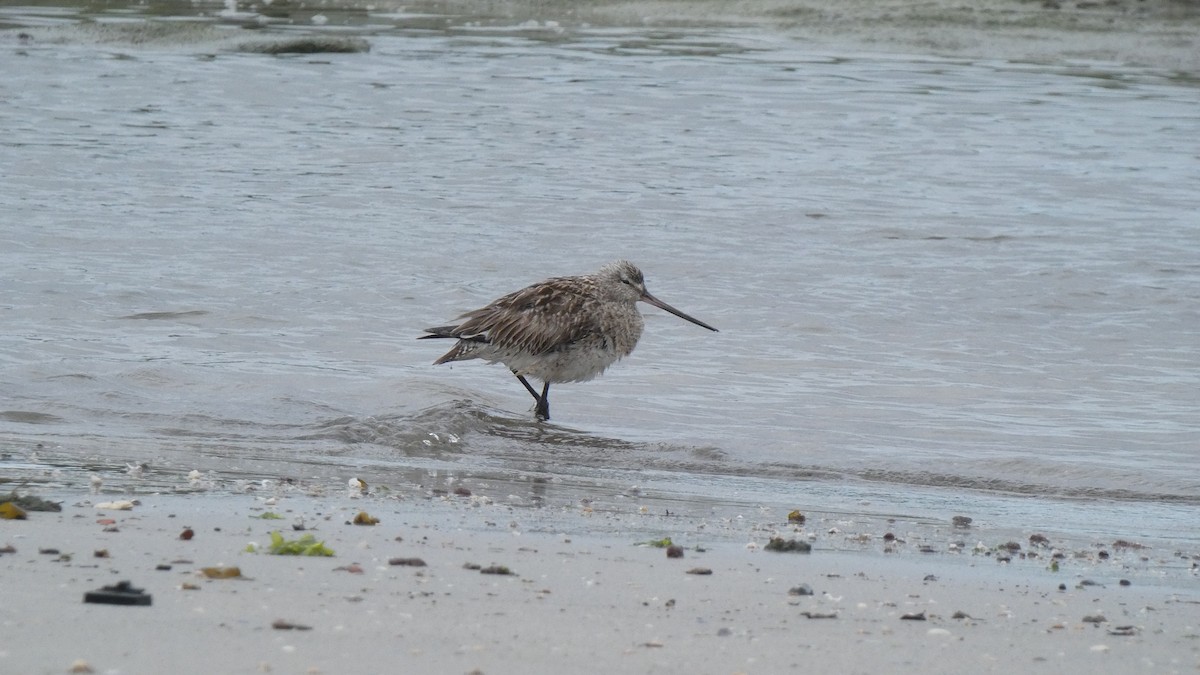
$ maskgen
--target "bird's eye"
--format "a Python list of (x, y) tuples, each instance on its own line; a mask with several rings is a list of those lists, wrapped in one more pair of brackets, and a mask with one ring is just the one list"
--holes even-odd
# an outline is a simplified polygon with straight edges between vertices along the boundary
[(626, 278), (622, 278), (621, 281), (621, 283), (628, 285), (632, 285), (631, 284), (630, 280)]

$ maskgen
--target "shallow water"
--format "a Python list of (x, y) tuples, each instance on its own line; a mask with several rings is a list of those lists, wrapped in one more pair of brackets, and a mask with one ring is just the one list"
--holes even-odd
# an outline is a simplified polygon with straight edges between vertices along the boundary
[[(550, 503), (637, 486), (686, 501), (794, 503), (801, 507), (939, 518), (962, 512), (1003, 524), (1194, 542), (1200, 483), (1200, 165), (1200, 90), (1169, 73), (1104, 64), (1048, 64), (822, 51), (762, 30), (511, 27), (435, 29), (368, 12), (352, 32), (369, 36), (370, 53), (279, 57), (233, 53), (222, 40), (159, 38), (151, 44), (4, 37), (0, 78), (1, 211), (0, 472), (21, 481), (78, 484), (97, 471), (119, 486), (124, 465), (145, 463), (144, 490), (173, 485), (194, 467), (228, 480), (284, 477), (304, 481), (437, 482), (450, 475), (519, 487)], [(654, 294), (722, 330), (714, 335), (647, 306), (647, 328), (637, 352), (596, 382), (555, 387), (552, 424), (533, 423), (528, 395), (499, 365), (432, 366), (443, 345), (413, 340), (424, 329), (545, 276), (588, 272), (619, 256), (639, 263)]]

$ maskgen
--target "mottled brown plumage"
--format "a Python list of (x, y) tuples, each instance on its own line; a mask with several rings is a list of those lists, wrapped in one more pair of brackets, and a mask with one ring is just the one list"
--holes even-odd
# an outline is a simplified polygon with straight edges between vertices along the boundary
[[(459, 340), (436, 364), (473, 359), (505, 363), (537, 401), (536, 413), (540, 419), (549, 419), (548, 390), (551, 383), (587, 381), (594, 378), (618, 360), (632, 352), (643, 330), (643, 320), (636, 307), (637, 301), (644, 301), (710, 330), (716, 329), (658, 300), (646, 290), (642, 272), (628, 261), (616, 261), (589, 275), (551, 278), (504, 296), (484, 307), (462, 314), (460, 324), (429, 328), (421, 338), (451, 338)], [(540, 395), (527, 381), (526, 376), (544, 381)]]

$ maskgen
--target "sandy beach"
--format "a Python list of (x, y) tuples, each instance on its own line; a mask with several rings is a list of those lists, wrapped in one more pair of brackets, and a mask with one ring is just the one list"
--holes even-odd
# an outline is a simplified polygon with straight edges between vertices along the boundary
[[(327, 673), (422, 672), (455, 673), (606, 672), (638, 673), (923, 672), (1179, 673), (1200, 668), (1200, 600), (1194, 556), (1122, 541), (1060, 547), (1037, 536), (1012, 543), (1001, 533), (943, 523), (871, 522), (810, 513), (800, 525), (783, 508), (751, 507), (718, 513), (672, 513), (641, 505), (635, 493), (624, 507), (586, 505), (522, 506), (460, 491), (426, 495), (309, 495), (147, 494), (126, 511), (120, 495), (66, 497), (61, 512), (30, 512), (25, 520), (0, 520), (0, 574), (4, 580), (0, 669), (6, 673)], [(149, 607), (85, 603), (84, 594), (125, 580), (152, 597)], [(267, 552), (275, 531), (289, 541), (312, 534), (333, 556), (275, 555)], [(773, 537), (812, 544), (811, 553), (767, 551)], [(239, 569), (238, 578), (208, 578), (203, 568)], [(682, 557), (668, 557), (663, 537), (682, 548)], [(352, 524), (360, 512), (379, 521), (373, 525)]]

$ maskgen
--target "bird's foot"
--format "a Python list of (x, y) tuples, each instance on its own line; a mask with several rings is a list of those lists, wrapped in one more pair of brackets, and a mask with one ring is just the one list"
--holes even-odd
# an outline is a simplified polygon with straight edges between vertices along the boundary
[(548, 402), (545, 399), (539, 398), (537, 405), (535, 407), (535, 416), (540, 421), (547, 421), (550, 419)]

